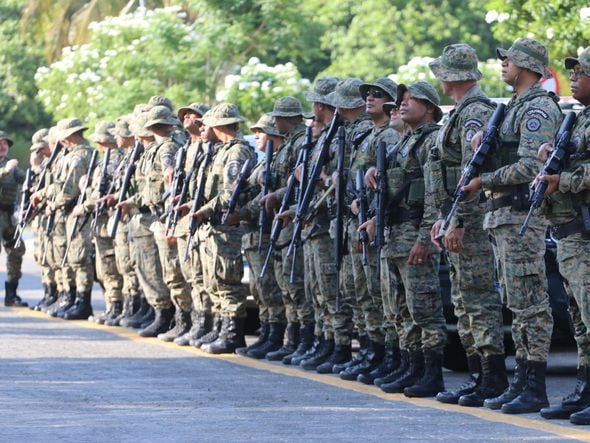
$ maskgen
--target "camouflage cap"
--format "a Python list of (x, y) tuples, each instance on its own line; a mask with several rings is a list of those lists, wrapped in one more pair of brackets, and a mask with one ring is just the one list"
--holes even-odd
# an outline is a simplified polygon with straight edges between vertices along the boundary
[(96, 124), (94, 131), (88, 138), (91, 142), (105, 144), (116, 143), (113, 133), (114, 128), (115, 130), (115, 123), (111, 121), (101, 121)]
[(440, 107), (440, 97), (434, 86), (426, 82), (417, 82), (410, 85), (400, 84), (398, 87), (397, 103), (400, 107), (405, 92), (409, 92), (413, 98), (427, 101), (435, 106), (434, 119), (436, 123), (442, 119), (443, 113)]
[(474, 48), (466, 44), (459, 43), (446, 46), (443, 50), (442, 55), (429, 63), (429, 66), (436, 78), (442, 81), (453, 82), (476, 80), (481, 80), (482, 74), (478, 68), (478, 61), (477, 54)]
[(178, 119), (182, 122), (185, 115), (189, 112), (193, 112), (199, 115), (199, 117), (203, 117), (206, 112), (210, 110), (210, 106), (206, 104), (198, 102), (194, 102), (184, 107), (179, 108), (177, 113)]
[(280, 98), (274, 102), (273, 111), (269, 113), (270, 116), (275, 117), (295, 117), (303, 115), (303, 111), (301, 102), (297, 98), (290, 96), (285, 96)]
[(327, 95), (334, 91), (336, 86), (338, 82), (338, 78), (329, 76), (321, 77), (316, 80), (314, 88), (312, 91), (308, 91), (304, 93), (306, 99), (310, 102), (315, 102), (327, 104), (332, 106), (331, 102), (327, 100)]
[(249, 128), (252, 130), (259, 130), (269, 135), (278, 136), (282, 136), (276, 128), (275, 125), (274, 117), (268, 113), (262, 115), (256, 123)]
[(365, 103), (361, 95), (359, 88), (363, 84), (361, 80), (357, 78), (348, 78), (338, 82), (334, 92), (334, 97), (332, 103), (333, 106), (339, 108), (350, 109), (364, 107)]
[(87, 129), (78, 118), (69, 118), (60, 120), (57, 124), (57, 136), (59, 140), (63, 140), (72, 135), (78, 132), (83, 131)]
[(506, 57), (515, 65), (521, 68), (528, 69), (539, 74), (545, 78), (553, 77), (548, 69), (549, 63), (547, 48), (541, 43), (536, 40), (528, 38), (518, 38), (508, 50), (497, 47), (497, 57), (503, 61)]
[(47, 137), (50, 147), (54, 146), (58, 140), (58, 131), (59, 133), (57, 126), (53, 126), (49, 128), (49, 129)]
[(179, 121), (173, 113), (170, 108), (162, 105), (157, 105), (150, 109), (147, 113), (147, 120), (144, 126), (147, 129), (157, 124), (173, 126), (178, 125)]
[(112, 130), (113, 135), (123, 137), (133, 137), (133, 134), (130, 128), (131, 121), (132, 115), (125, 115), (127, 116), (122, 116), (117, 119), (114, 130)]
[(360, 85), (359, 89), (361, 96), (365, 101), (368, 93), (371, 88), (377, 88), (382, 90), (389, 95), (392, 100), (397, 97), (397, 84), (393, 81), (387, 77), (382, 77), (384, 78), (379, 78), (372, 83), (364, 83)]
[(397, 102), (393, 101), (391, 102), (387, 102), (383, 104), (383, 110), (386, 115), (389, 116), (391, 115), (391, 111), (399, 108)]
[(138, 113), (134, 113), (131, 119), (130, 124), (130, 128), (133, 134), (138, 137), (153, 137), (153, 133), (145, 128), (145, 124), (148, 118), (148, 112), (140, 112)]
[(30, 148), (31, 152), (49, 147), (48, 140), (49, 129), (43, 128), (36, 131), (33, 135), (31, 139), (32, 145)]
[(245, 122), (246, 120), (240, 113), (238, 108), (235, 104), (227, 103), (221, 103), (216, 105), (203, 116), (202, 121), (206, 126), (213, 127), (223, 126), (232, 124)]
[(578, 63), (582, 69), (585, 74), (590, 75), (590, 45), (580, 53), (577, 58), (571, 57), (567, 57), (565, 60), (565, 69), (573, 69)]
[(147, 105), (151, 107), (158, 106), (163, 106), (167, 107), (170, 111), (174, 112), (174, 108), (172, 103), (170, 99), (164, 96), (159, 95), (155, 95), (150, 98), (147, 104)]

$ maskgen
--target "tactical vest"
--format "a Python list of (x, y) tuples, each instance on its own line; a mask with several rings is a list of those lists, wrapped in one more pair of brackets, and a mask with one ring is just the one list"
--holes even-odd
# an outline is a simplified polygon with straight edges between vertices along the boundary
[[(0, 211), (12, 212), (17, 199), (18, 192), (20, 185), (17, 179), (18, 169), (17, 167), (10, 172), (4, 175), (0, 180)], [(4, 168), (9, 159), (6, 158), (0, 162), (0, 168)]]

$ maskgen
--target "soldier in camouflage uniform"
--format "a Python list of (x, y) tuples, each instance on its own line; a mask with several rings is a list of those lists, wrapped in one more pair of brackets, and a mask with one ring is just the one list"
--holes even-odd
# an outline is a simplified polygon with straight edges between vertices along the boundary
[(477, 67), (478, 61), (476, 51), (467, 44), (454, 44), (444, 48), (442, 56), (431, 62), (429, 66), (436, 77), (440, 80), (444, 93), (455, 101), (456, 106), (439, 132), (436, 145), (431, 149), (429, 161), (430, 173), (426, 179), (441, 218), (436, 222), (431, 231), (431, 237), (439, 248), (443, 246), (438, 239), (439, 235), (444, 235), (444, 243), (450, 268), (451, 294), (457, 318), (457, 328), (460, 339), (467, 356), (469, 375), (468, 380), (456, 390), (438, 393), (437, 400), (446, 403), (458, 403), (463, 406), (483, 406), (484, 399), (499, 396), (507, 386), (504, 361), (502, 305), (501, 296), (494, 286), (494, 265), (492, 249), (486, 233), (482, 228), (484, 212), (480, 199), (480, 192), (475, 193), (468, 199), (459, 203), (457, 210), (446, 233), (438, 232), (451, 206), (456, 186), (464, 168), (472, 156), (471, 141), (474, 135), (485, 126), (493, 111), (494, 105), (483, 93), (477, 83), (483, 77)]
[[(50, 189), (52, 196), (47, 208), (58, 217), (67, 218), (66, 227), (66, 233), (70, 232), (75, 216), (72, 212), (81, 191), (80, 186), (83, 182), (83, 177), (88, 173), (91, 157), (94, 150), (83, 137), (83, 133), (87, 128), (76, 118), (60, 120), (57, 125), (58, 137), (60, 141), (68, 151), (64, 156), (55, 182)], [(90, 222), (83, 225), (78, 222), (78, 230), (75, 236), (67, 241), (71, 241), (71, 245), (66, 257), (68, 265), (72, 268), (75, 280), (76, 290), (75, 300), (71, 300), (71, 306), (55, 313), (56, 315), (70, 320), (86, 319), (92, 315), (91, 296), (92, 286), (94, 282), (94, 267), (92, 261), (93, 249)]]
[[(513, 98), (508, 104), (499, 132), (499, 148), (495, 150), (495, 170), (475, 178), (463, 189), (472, 193), (482, 187), (487, 197), (484, 227), (491, 237), (494, 252), (499, 266), (498, 271), (499, 279), (504, 286), (507, 305), (513, 314), (513, 337), (517, 348), (516, 357), (518, 365), (513, 383), (501, 396), (485, 400), (484, 405), (508, 413), (537, 412), (548, 404), (545, 387), (545, 374), (553, 324), (547, 289), (544, 262), (546, 224), (543, 219), (538, 217), (532, 220), (524, 236), (517, 235), (527, 213), (529, 185), (541, 168), (541, 163), (537, 158), (537, 151), (540, 145), (551, 141), (562, 118), (556, 96), (542, 89), (538, 82), (540, 78), (549, 76), (547, 49), (539, 42), (528, 38), (516, 39), (509, 50), (497, 49), (498, 56), (502, 61), (502, 79), (513, 87)], [(472, 146), (479, 142), (479, 135), (472, 140)]]
[[(547, 419), (567, 419), (576, 424), (590, 424), (590, 294), (588, 288), (588, 276), (590, 272), (590, 231), (585, 227), (590, 220), (589, 208), (590, 202), (589, 170), (590, 164), (590, 46), (576, 57), (568, 57), (565, 61), (565, 68), (570, 70), (570, 78), (573, 97), (586, 107), (578, 115), (571, 137), (572, 151), (567, 159), (561, 174), (538, 177), (548, 183), (547, 198), (542, 211), (552, 226), (553, 235), (557, 240), (557, 257), (561, 274), (565, 277), (566, 289), (570, 298), (570, 312), (574, 325), (574, 333), (578, 349), (577, 383), (574, 392), (565, 397), (560, 404), (542, 409), (540, 415)], [(552, 146), (546, 144), (540, 151), (540, 159), (544, 162)]]
[(246, 292), (241, 282), (243, 274), (243, 261), (241, 253), (241, 238), (244, 232), (239, 225), (221, 225), (222, 212), (227, 209), (233, 186), (244, 163), (255, 160), (255, 152), (239, 135), (239, 124), (246, 119), (239, 114), (237, 106), (227, 103), (222, 103), (215, 106), (203, 116), (203, 124), (213, 132), (215, 138), (221, 142), (216, 153), (206, 180), (203, 205), (191, 215), (196, 218), (199, 224), (200, 255), (202, 260), (205, 286), (213, 301), (219, 303), (222, 320), (219, 335), (215, 341), (200, 345), (203, 351), (214, 354), (234, 352), (236, 348), (245, 346), (244, 333)]
[[(182, 346), (191, 345), (211, 330), (212, 323), (211, 300), (205, 288), (203, 277), (202, 263), (198, 249), (188, 246), (189, 257), (184, 261), (184, 254), (187, 248), (189, 229), (188, 209), (179, 220), (174, 235), (176, 239), (180, 256), (180, 266), (185, 279), (190, 286), (190, 290), (193, 307), (191, 315), (192, 326), (187, 332), (174, 339), (174, 342)], [(201, 137), (202, 117), (211, 107), (202, 103), (193, 103), (179, 109), (177, 115), (184, 128), (189, 134), (191, 140), (187, 150), (185, 169), (189, 183), (187, 201), (193, 199), (198, 181), (203, 173), (201, 167), (207, 150), (207, 146)], [(190, 169), (194, 164), (195, 168), (190, 176)], [(185, 208), (189, 207), (185, 203)]]
[[(107, 319), (112, 319), (121, 314), (123, 302), (122, 289), (123, 279), (118, 270), (115, 256), (114, 243), (107, 228), (108, 213), (101, 213), (96, 219), (96, 226), (90, 225), (95, 228), (93, 233), (96, 252), (96, 271), (98, 280), (102, 282), (104, 289), (105, 304), (106, 308), (102, 314), (93, 318), (96, 323), (104, 324)], [(103, 159), (97, 164), (92, 178), (91, 185), (87, 191), (87, 196), (84, 202), (74, 208), (72, 214), (82, 220), (86, 217), (94, 219), (94, 213), (97, 208), (96, 201), (99, 197), (99, 190), (106, 152), (109, 151), (109, 162), (106, 166), (106, 186), (108, 187), (117, 166), (122, 163), (123, 153), (117, 146), (112, 131), (116, 125), (112, 122), (103, 121), (97, 123), (93, 134), (89, 135), (89, 140), (97, 145), (99, 151), (103, 152)]]
[[(276, 280), (273, 260), (269, 259), (264, 277), (261, 273), (270, 243), (269, 238), (273, 214), (266, 214), (267, 218), (261, 229), (259, 217), (261, 208), (260, 200), (263, 196), (261, 185), (265, 185), (265, 180), (269, 180), (269, 192), (271, 192), (272, 176), (265, 177), (266, 161), (264, 160), (253, 169), (248, 179), (248, 188), (245, 192), (257, 195), (250, 201), (241, 207), (235, 217), (242, 221), (247, 222), (249, 232), (242, 237), (242, 248), (249, 265), (250, 273), (249, 281), (250, 291), (259, 308), (260, 333), (256, 342), (244, 348), (237, 348), (236, 353), (241, 355), (259, 359), (264, 358), (270, 352), (274, 352), (282, 348), (287, 321), (281, 288)], [(283, 137), (275, 127), (275, 119), (268, 114), (263, 114), (254, 126), (250, 127), (254, 134), (257, 148), (266, 155), (267, 143), (271, 143), (273, 157), (280, 153)], [(296, 312), (291, 305), (291, 318), (296, 317)]]
[(10, 306), (25, 307), (29, 305), (17, 295), (18, 283), (22, 275), (21, 271), (22, 261), (25, 251), (24, 242), (20, 242), (19, 247), (14, 247), (13, 240), (15, 229), (15, 225), (13, 219), (19, 186), (23, 185), (25, 178), (25, 173), (19, 168), (17, 159), (8, 159), (8, 151), (13, 142), (5, 131), (0, 131), (0, 232), (2, 243), (6, 251), (7, 259), (7, 275), (5, 283), (5, 295), (4, 302), (5, 306)]
[[(381, 252), (381, 288), (390, 300), (386, 301), (395, 307), (401, 348), (406, 351), (399, 370), (386, 379), (381, 379), (380, 388), (387, 393), (404, 392), (405, 396), (418, 397), (434, 396), (443, 389), (442, 360), (446, 334), (438, 276), (439, 255), (430, 242), (430, 229), (436, 218), (435, 209), (429, 193), (425, 192), (424, 177), (427, 173), (427, 158), (439, 130), (437, 123), (442, 117), (438, 93), (429, 83), (419, 82), (408, 86), (399, 84), (397, 101), (399, 105), (401, 118), (410, 126), (411, 131), (388, 153), (387, 180), (387, 200), (385, 245)], [(376, 168), (370, 168), (366, 176), (368, 185), (376, 189)], [(370, 220), (359, 228), (366, 227), (371, 237), (374, 232), (374, 221)]]

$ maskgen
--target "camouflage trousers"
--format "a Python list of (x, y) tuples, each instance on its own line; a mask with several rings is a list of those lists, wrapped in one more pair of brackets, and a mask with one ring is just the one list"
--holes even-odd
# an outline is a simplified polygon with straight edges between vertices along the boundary
[[(94, 283), (95, 273), (93, 260), (94, 246), (92, 242), (92, 235), (90, 223), (86, 223), (77, 233), (71, 241), (71, 245), (67, 255), (67, 262), (73, 272), (75, 280), (75, 285), (79, 293), (91, 291)], [(72, 226), (74, 222), (74, 218), (69, 216), (67, 222), (66, 227), (67, 233), (71, 232)], [(78, 227), (82, 226), (81, 219), (78, 223)]]
[[(286, 310), (283, 300), (283, 295), (275, 277), (274, 268), (274, 260), (270, 258), (264, 277), (260, 278), (260, 275), (269, 245), (268, 236), (265, 236), (265, 240), (262, 244), (261, 252), (258, 252), (258, 246), (259, 232), (250, 232), (242, 236), (242, 248), (249, 265), (249, 280), (250, 292), (254, 298), (259, 308), (259, 317), (261, 322), (278, 323), (287, 323)], [(290, 321), (293, 322), (293, 311)]]
[(182, 232), (177, 237), (177, 247), (179, 255), (181, 270), (185, 279), (189, 285), (193, 308), (197, 312), (211, 313), (212, 307), (211, 299), (205, 288), (202, 265), (199, 250), (191, 245), (188, 249), (188, 256), (186, 260), (184, 259), (188, 238), (188, 232)]
[(199, 236), (200, 240), (199, 251), (201, 257), (205, 288), (212, 298), (214, 312), (227, 317), (246, 317), (246, 289), (242, 282), (244, 262), (241, 253), (241, 238), (244, 232), (238, 227), (229, 227), (213, 226), (206, 224), (199, 229)]
[(0, 211), (0, 232), (2, 239), (1, 245), (2, 244), (6, 252), (7, 260), (7, 272), (6, 281), (11, 282), (18, 282), (22, 275), (21, 270), (23, 258), (25, 251), (25, 247), (24, 242), (21, 242), (18, 248), (14, 247), (13, 237), (15, 232), (15, 226), (12, 221), (12, 216), (11, 212), (4, 211)]
[[(438, 272), (440, 257), (438, 253), (433, 251), (424, 263), (416, 265), (408, 265), (409, 254), (417, 235), (416, 230), (411, 223), (404, 223), (386, 231), (386, 244), (381, 253), (381, 285), (383, 296), (383, 303), (385, 310), (385, 324), (388, 328), (393, 321), (389, 318), (391, 309), (395, 312), (393, 323), (395, 324), (401, 348), (412, 351), (421, 349), (437, 352), (442, 352), (445, 344), (446, 336), (446, 324), (444, 319)], [(388, 345), (391, 338), (387, 337)]]
[(184, 312), (192, 312), (192, 303), (190, 287), (185, 279), (180, 266), (177, 241), (175, 237), (166, 238), (165, 233), (165, 224), (157, 219), (151, 226), (157, 246), (163, 274), (164, 281), (170, 292), (170, 297), (172, 302), (176, 308)]
[(516, 348), (516, 357), (534, 361), (547, 361), (553, 326), (553, 320), (549, 303), (547, 282), (545, 272), (544, 256), (545, 248), (545, 226), (530, 225), (524, 236), (518, 235), (519, 225), (511, 225), (507, 224), (488, 229), (492, 243), (494, 254), (497, 260), (499, 280), (504, 287), (504, 293), (507, 306), (513, 313), (512, 333)]
[(464, 349), (468, 357), (476, 355), (485, 356), (504, 354), (503, 335), (502, 300), (500, 293), (494, 288), (494, 261), (492, 247), (488, 239), (487, 233), (482, 229), (482, 218), (475, 217), (471, 221), (465, 224), (465, 232), (463, 240), (463, 249), (460, 253), (448, 252), (446, 256), (449, 262), (451, 286), (451, 296), (457, 321), (457, 330)]
[(161, 262), (160, 263), (158, 246), (153, 233), (150, 229), (150, 227), (156, 218), (150, 214), (137, 214), (132, 217), (129, 225), (130, 233), (134, 240), (135, 252), (136, 272), (141, 289), (149, 304), (156, 309), (166, 309), (170, 308), (172, 304), (170, 296), (170, 291), (164, 281)]
[(96, 248), (96, 272), (98, 280), (102, 282), (104, 289), (105, 302), (107, 309), (114, 302), (123, 300), (122, 290), (123, 282), (122, 276), (118, 269), (116, 260), (114, 240), (110, 238), (107, 227), (108, 216), (105, 215), (98, 217), (94, 241)]
[(337, 310), (337, 293), (339, 289), (333, 243), (328, 232), (307, 239), (304, 243), (305, 277), (310, 279), (310, 288), (314, 302), (316, 321), (316, 332), (318, 323), (322, 326), (323, 338), (334, 339), (336, 345), (347, 345), (351, 343), (353, 329), (352, 318), (352, 312), (348, 304), (342, 303), (341, 309)]
[(574, 335), (578, 350), (578, 365), (590, 366), (590, 281), (588, 277), (590, 273), (590, 240), (583, 239), (581, 234), (573, 234), (557, 242), (557, 256), (560, 272), (566, 280), (566, 289), (570, 298), (569, 310), (574, 326)]
[(136, 255), (134, 239), (130, 234), (129, 227), (129, 220), (122, 220), (119, 224), (114, 242), (116, 265), (122, 277), (122, 292), (124, 296), (129, 296), (134, 297), (140, 295), (139, 281), (137, 276), (135, 259)]
[[(55, 270), (47, 263), (41, 263), (42, 255), (42, 249), (45, 243), (44, 227), (42, 222), (44, 219), (41, 215), (35, 217), (32, 223), (32, 227), (34, 231), (34, 248), (33, 253), (34, 259), (39, 266), (41, 271), (41, 278), (44, 285), (56, 284), (60, 289), (62, 285), (60, 281), (58, 285), (58, 283)], [(58, 274), (61, 278), (61, 269)]]
[(65, 216), (60, 212), (55, 215), (55, 222), (52, 234), (48, 238), (45, 232), (46, 217), (44, 217), (43, 242), (39, 254), (41, 262), (44, 255), (47, 264), (54, 272), (57, 288), (60, 293), (76, 286), (75, 276), (73, 270), (67, 261), (63, 267), (62, 262), (66, 251), (67, 245), (66, 220)]

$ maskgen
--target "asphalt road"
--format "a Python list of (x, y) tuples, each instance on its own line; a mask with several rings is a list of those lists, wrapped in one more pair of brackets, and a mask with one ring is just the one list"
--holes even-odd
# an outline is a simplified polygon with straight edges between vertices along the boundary
[[(236, 441), (276, 442), (491, 441), (553, 441), (590, 440), (590, 427), (577, 427), (566, 421), (547, 421), (534, 414), (511, 416), (484, 409), (474, 409), (442, 404), (430, 399), (409, 399), (401, 395), (385, 394), (375, 388), (276, 364), (234, 356), (211, 357), (193, 348), (182, 348), (153, 339), (139, 338), (133, 330), (99, 326), (87, 321), (62, 321), (25, 309), (9, 309), (0, 307), (0, 442), (60, 441), (71, 442), (101, 441), (232, 442)], [(567, 352), (551, 358), (553, 370), (548, 382), (549, 399), (555, 403), (574, 386), (574, 377), (559, 371), (570, 368), (576, 356)], [(31, 303), (41, 298), (37, 268), (27, 256), (20, 294)], [(466, 375), (447, 371), (444, 378), (448, 387), (458, 386)], [(5, 278), (3, 263), (0, 267), (0, 280)], [(94, 307), (100, 308), (102, 303), (97, 299)]]

